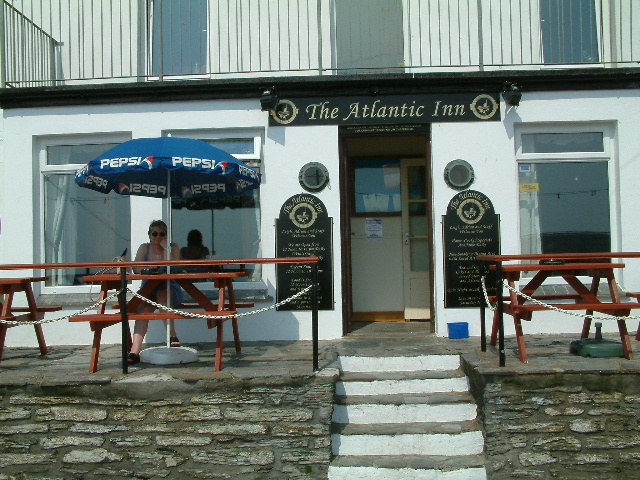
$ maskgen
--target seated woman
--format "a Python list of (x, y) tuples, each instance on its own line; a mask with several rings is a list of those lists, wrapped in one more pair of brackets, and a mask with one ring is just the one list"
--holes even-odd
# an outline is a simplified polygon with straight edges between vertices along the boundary
[[(188, 260), (206, 259), (210, 254), (209, 249), (203, 245), (203, 239), (202, 234), (198, 229), (193, 229), (188, 233), (187, 240), (187, 246), (180, 249), (181, 258)], [(199, 266), (185, 266), (184, 268), (186, 272), (205, 272), (210, 269), (206, 266)]]
[[(134, 261), (160, 261), (166, 259), (167, 239), (167, 226), (162, 220), (156, 220), (150, 223), (148, 233), (150, 242), (140, 244)], [(135, 320), (134, 331), (131, 348), (128, 359), (128, 364), (134, 364), (140, 361), (140, 353), (145, 335), (148, 329), (148, 320)], [(164, 283), (151, 292), (146, 298), (163, 305), (167, 305), (168, 290)], [(173, 279), (170, 283), (171, 304), (174, 308), (183, 301), (184, 291)], [(171, 346), (179, 346), (180, 342), (175, 329), (174, 321), (170, 320), (170, 338)], [(172, 242), (170, 254), (170, 260), (179, 260), (179, 246)], [(138, 308), (138, 312), (154, 312), (157, 307), (148, 303), (144, 303)], [(143, 267), (133, 267), (135, 273), (141, 273)], [(146, 281), (142, 280), (145, 285)]]

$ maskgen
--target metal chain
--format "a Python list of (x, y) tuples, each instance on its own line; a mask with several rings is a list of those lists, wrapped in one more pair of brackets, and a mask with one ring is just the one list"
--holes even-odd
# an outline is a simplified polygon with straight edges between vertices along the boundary
[[(504, 280), (503, 286), (509, 290), (531, 302), (542, 306), (547, 309), (552, 310), (569, 315), (584, 318), (589, 318), (593, 320), (633, 320), (640, 319), (640, 316), (622, 316), (622, 317), (610, 315), (611, 316), (598, 316), (591, 314), (583, 314), (579, 312), (571, 311), (560, 308), (553, 305), (547, 304), (528, 295), (512, 287)], [(492, 311), (496, 310), (496, 306), (490, 304), (485, 282), (485, 277), (483, 276), (481, 280), (484, 296), (488, 307)]]
[(224, 317), (235, 318), (252, 315), (265, 312), (290, 302), (305, 294), (311, 289), (313, 285), (309, 285), (302, 290), (291, 296), (273, 305), (256, 310), (240, 313), (225, 315), (210, 316), (183, 311), (175, 309), (148, 299), (130, 289), (128, 291), (145, 302), (150, 304), (162, 310), (180, 314), (188, 317), (209, 319), (210, 318), (214, 319)]
[(496, 306), (491, 304), (488, 294), (485, 281), (486, 277), (485, 276), (481, 276), (481, 283), (485, 302), (487, 306), (491, 311), (495, 311), (496, 307)]
[(103, 304), (117, 296), (123, 291), (119, 290), (111, 295), (100, 301), (99, 301), (88, 307), (75, 313), (65, 316), (56, 318), (44, 319), (33, 321), (24, 321), (4, 320), (0, 320), (0, 323), (5, 323), (9, 325), (33, 325), (40, 324), (51, 323), (62, 320), (67, 320), (72, 317), (78, 315), (85, 313), (91, 310), (96, 308), (100, 305)]
[[(291, 296), (271, 306), (252, 311), (227, 315), (220, 315), (215, 317), (178, 310), (172, 308), (158, 303), (144, 297), (128, 288), (127, 291), (146, 302), (155, 306), (160, 309), (180, 314), (188, 317), (201, 318), (213, 318), (228, 317), (232, 318), (252, 315), (265, 312), (290, 302), (298, 298), (308, 292), (312, 288), (311, 284), (302, 290)], [(82, 314), (94, 309), (119, 295), (123, 290), (119, 290), (103, 299), (84, 309), (70, 315), (56, 318), (44, 319), (33, 321), (0, 320), (0, 323), (5, 323), (9, 325), (32, 325), (50, 323), (62, 320), (67, 320), (74, 316)]]

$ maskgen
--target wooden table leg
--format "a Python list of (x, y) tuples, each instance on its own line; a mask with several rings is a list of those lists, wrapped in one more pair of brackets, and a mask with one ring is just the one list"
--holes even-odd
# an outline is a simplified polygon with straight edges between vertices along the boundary
[(6, 335), (8, 329), (8, 325), (6, 323), (0, 322), (0, 363), (2, 360), (3, 352), (5, 343)]
[(626, 359), (633, 359), (634, 357), (626, 325), (626, 319), (618, 319), (617, 321), (624, 354)]
[(99, 354), (100, 350), (101, 341), (101, 337), (103, 326), (92, 322), (92, 328), (94, 328), (94, 335), (91, 354), (90, 362), (89, 373), (95, 373), (98, 369)]
[(224, 320), (218, 318), (216, 321), (217, 332), (216, 345), (215, 370), (216, 371), (222, 371), (222, 364), (223, 342), (223, 328)]
[[(232, 278), (226, 278), (226, 283), (229, 301), (228, 304), (228, 308), (231, 310), (236, 311), (236, 307), (235, 296)], [(241, 345), (239, 331), (238, 321), (237, 317), (232, 317), (232, 326), (236, 353), (241, 353)]]
[(494, 311), (493, 316), (492, 326), (490, 340), (490, 344), (491, 346), (495, 346), (497, 342), (498, 331), (499, 323), (497, 307)]
[(519, 317), (514, 314), (514, 321), (517, 344), (520, 359), (522, 363), (528, 363), (528, 359), (523, 333), (521, 321)]

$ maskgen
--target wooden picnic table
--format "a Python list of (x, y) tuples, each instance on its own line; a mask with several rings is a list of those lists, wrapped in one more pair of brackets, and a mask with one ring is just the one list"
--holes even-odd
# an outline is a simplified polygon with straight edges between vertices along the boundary
[[(634, 357), (624, 317), (629, 316), (631, 311), (640, 307), (640, 302), (623, 302), (615, 277), (614, 271), (625, 267), (625, 263), (613, 263), (605, 260), (616, 258), (619, 254), (610, 253), (602, 256), (594, 256), (590, 254), (552, 255), (510, 255), (506, 256), (494, 255), (479, 255), (478, 259), (487, 263), (489, 268), (497, 271), (499, 280), (498, 293), (488, 299), (496, 302), (497, 307), (494, 312), (490, 342), (494, 346), (499, 339), (500, 366), (505, 366), (503, 321), (502, 316), (505, 312), (513, 317), (520, 360), (524, 363), (528, 361), (521, 320), (532, 320), (532, 312), (557, 309), (573, 311), (585, 311), (581, 338), (588, 338), (591, 325), (591, 316), (595, 311), (618, 317), (616, 320), (625, 358), (630, 359)], [(543, 294), (538, 291), (545, 281), (552, 276), (561, 278), (572, 290), (568, 293)], [(531, 301), (517, 293), (516, 284), (520, 279), (522, 272), (529, 272), (533, 275), (519, 291), (535, 301)], [(600, 280), (605, 280), (608, 287), (608, 296), (598, 295)], [(481, 306), (481, 313), (483, 342), (482, 347), (485, 351), (484, 306)], [(507, 295), (502, 295), (502, 281), (510, 287)], [(591, 279), (589, 286), (585, 285), (580, 278), (585, 276)], [(536, 263), (509, 263), (515, 261), (536, 261)]]
[[(223, 334), (223, 323), (231, 318), (236, 352), (240, 354), (241, 348), (237, 318), (233, 315), (237, 313), (232, 279), (247, 276), (247, 272), (243, 270), (233, 271), (147, 274), (127, 274), (127, 280), (147, 280), (138, 292), (142, 297), (146, 297), (163, 282), (174, 280), (194, 299), (200, 309), (190, 313), (208, 316), (207, 325), (209, 329), (217, 328), (215, 370), (219, 372), (222, 368)], [(76, 315), (69, 318), (71, 322), (88, 321), (94, 334), (89, 372), (97, 372), (102, 329), (122, 322), (122, 312), (107, 313), (105, 302), (99, 305), (96, 313)], [(150, 313), (136, 313), (143, 300), (135, 295), (125, 304), (128, 320), (179, 319), (191, 319), (198, 318), (179, 313), (163, 311)], [(120, 274), (107, 274), (85, 275), (82, 280), (89, 283), (101, 283), (99, 301), (106, 299), (110, 291), (120, 289), (121, 281)], [(198, 288), (199, 280), (212, 280), (218, 291), (218, 300), (215, 304)], [(127, 323), (128, 341), (130, 350), (131, 334)]]
[[(63, 307), (59, 306), (38, 306), (36, 302), (31, 283), (44, 281), (49, 278), (45, 276), (39, 276), (36, 277), (0, 278), (0, 295), (2, 295), (2, 302), (0, 302), (0, 361), (1, 363), (8, 328), (20, 325), (19, 324), (7, 322), (34, 322), (43, 319), (46, 312), (59, 311)], [(41, 354), (45, 356), (48, 352), (41, 324), (34, 324), (34, 327)], [(26, 297), (27, 302), (27, 306), (23, 307), (13, 306), (14, 294), (23, 292)]]

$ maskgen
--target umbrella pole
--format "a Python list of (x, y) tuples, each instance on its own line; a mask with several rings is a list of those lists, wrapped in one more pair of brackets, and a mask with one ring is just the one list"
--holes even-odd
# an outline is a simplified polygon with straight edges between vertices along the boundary
[[(171, 247), (172, 249), (171, 240), (172, 235), (171, 232), (172, 225), (171, 218), (171, 182), (170, 171), (167, 171), (167, 198), (166, 205), (167, 223), (167, 247), (165, 250), (165, 256), (166, 260), (171, 260)], [(171, 344), (170, 340), (171, 334), (171, 326), (174, 320), (168, 318), (166, 328), (166, 347), (170, 348)], [(166, 283), (167, 293), (167, 306), (171, 307), (172, 303), (171, 294), (171, 288), (170, 279), (167, 279)], [(167, 273), (171, 273), (171, 267), (167, 265)]]

